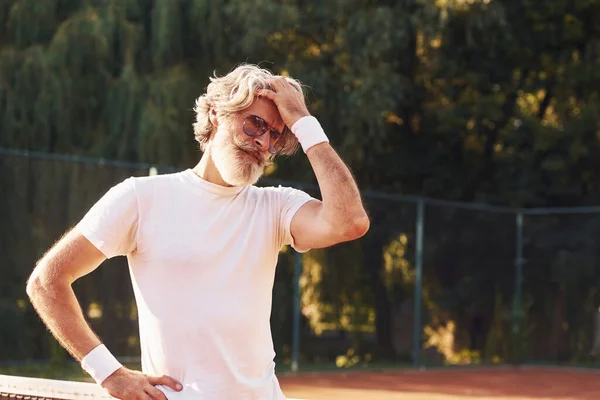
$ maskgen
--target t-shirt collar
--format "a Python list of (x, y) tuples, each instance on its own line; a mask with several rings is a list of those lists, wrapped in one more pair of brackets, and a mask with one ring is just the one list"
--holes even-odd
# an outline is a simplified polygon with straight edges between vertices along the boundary
[(190, 182), (202, 189), (221, 196), (232, 196), (238, 194), (248, 186), (224, 186), (215, 184), (204, 179), (200, 177), (190, 168), (184, 171), (184, 176), (186, 176)]

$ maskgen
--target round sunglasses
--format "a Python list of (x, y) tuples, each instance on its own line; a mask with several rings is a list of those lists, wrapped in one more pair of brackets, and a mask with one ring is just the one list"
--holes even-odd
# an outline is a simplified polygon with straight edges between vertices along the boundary
[(280, 141), (282, 134), (272, 127), (261, 117), (254, 115), (249, 115), (245, 117), (242, 128), (245, 134), (251, 137), (260, 137), (268, 131), (271, 140), (269, 140), (269, 153), (274, 155), (279, 153), (283, 148), (283, 143)]

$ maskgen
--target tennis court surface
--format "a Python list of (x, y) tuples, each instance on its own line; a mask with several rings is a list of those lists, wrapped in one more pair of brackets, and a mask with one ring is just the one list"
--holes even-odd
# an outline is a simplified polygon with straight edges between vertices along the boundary
[[(280, 381), (284, 391), (289, 398), (312, 400), (352, 400), (356, 399), (379, 400), (476, 400), (481, 399), (504, 400), (538, 400), (551, 399), (574, 400), (600, 400), (600, 371), (550, 368), (507, 368), (432, 370), (422, 371), (366, 372), (359, 371), (353, 372), (304, 373), (293, 376), (281, 376)], [(61, 400), (92, 399), (111, 399), (97, 384), (28, 378), (0, 375), (0, 399)]]
[(410, 370), (390, 372), (364, 372), (305, 374), (294, 377), (280, 377), (280, 381), (286, 395), (291, 397), (314, 400), (353, 400), (357, 399), (378, 400), (518, 400), (541, 400), (550, 399), (573, 400), (600, 400), (600, 371), (533, 367), (514, 368), (510, 367), (491, 367), (478, 369), (469, 368), (461, 369), (435, 369), (423, 371)]

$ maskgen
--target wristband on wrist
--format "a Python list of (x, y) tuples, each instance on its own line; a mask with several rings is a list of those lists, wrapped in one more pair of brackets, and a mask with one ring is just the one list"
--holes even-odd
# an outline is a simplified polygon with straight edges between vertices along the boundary
[(82, 367), (99, 385), (108, 377), (117, 370), (122, 367), (121, 363), (111, 354), (103, 343), (92, 350), (82, 359), (81, 364)]
[(318, 120), (312, 116), (304, 116), (298, 120), (292, 125), (291, 130), (297, 138), (305, 153), (306, 153), (309, 148), (317, 144), (325, 142), (329, 142), (328, 138), (325, 133)]

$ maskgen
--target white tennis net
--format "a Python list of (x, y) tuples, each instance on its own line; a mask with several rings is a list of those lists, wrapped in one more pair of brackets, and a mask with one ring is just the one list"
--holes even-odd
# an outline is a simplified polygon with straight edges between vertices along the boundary
[(0, 375), (0, 400), (12, 399), (35, 400), (69, 400), (92, 399), (113, 399), (103, 388), (96, 384), (92, 383), (35, 378), (5, 375)]

